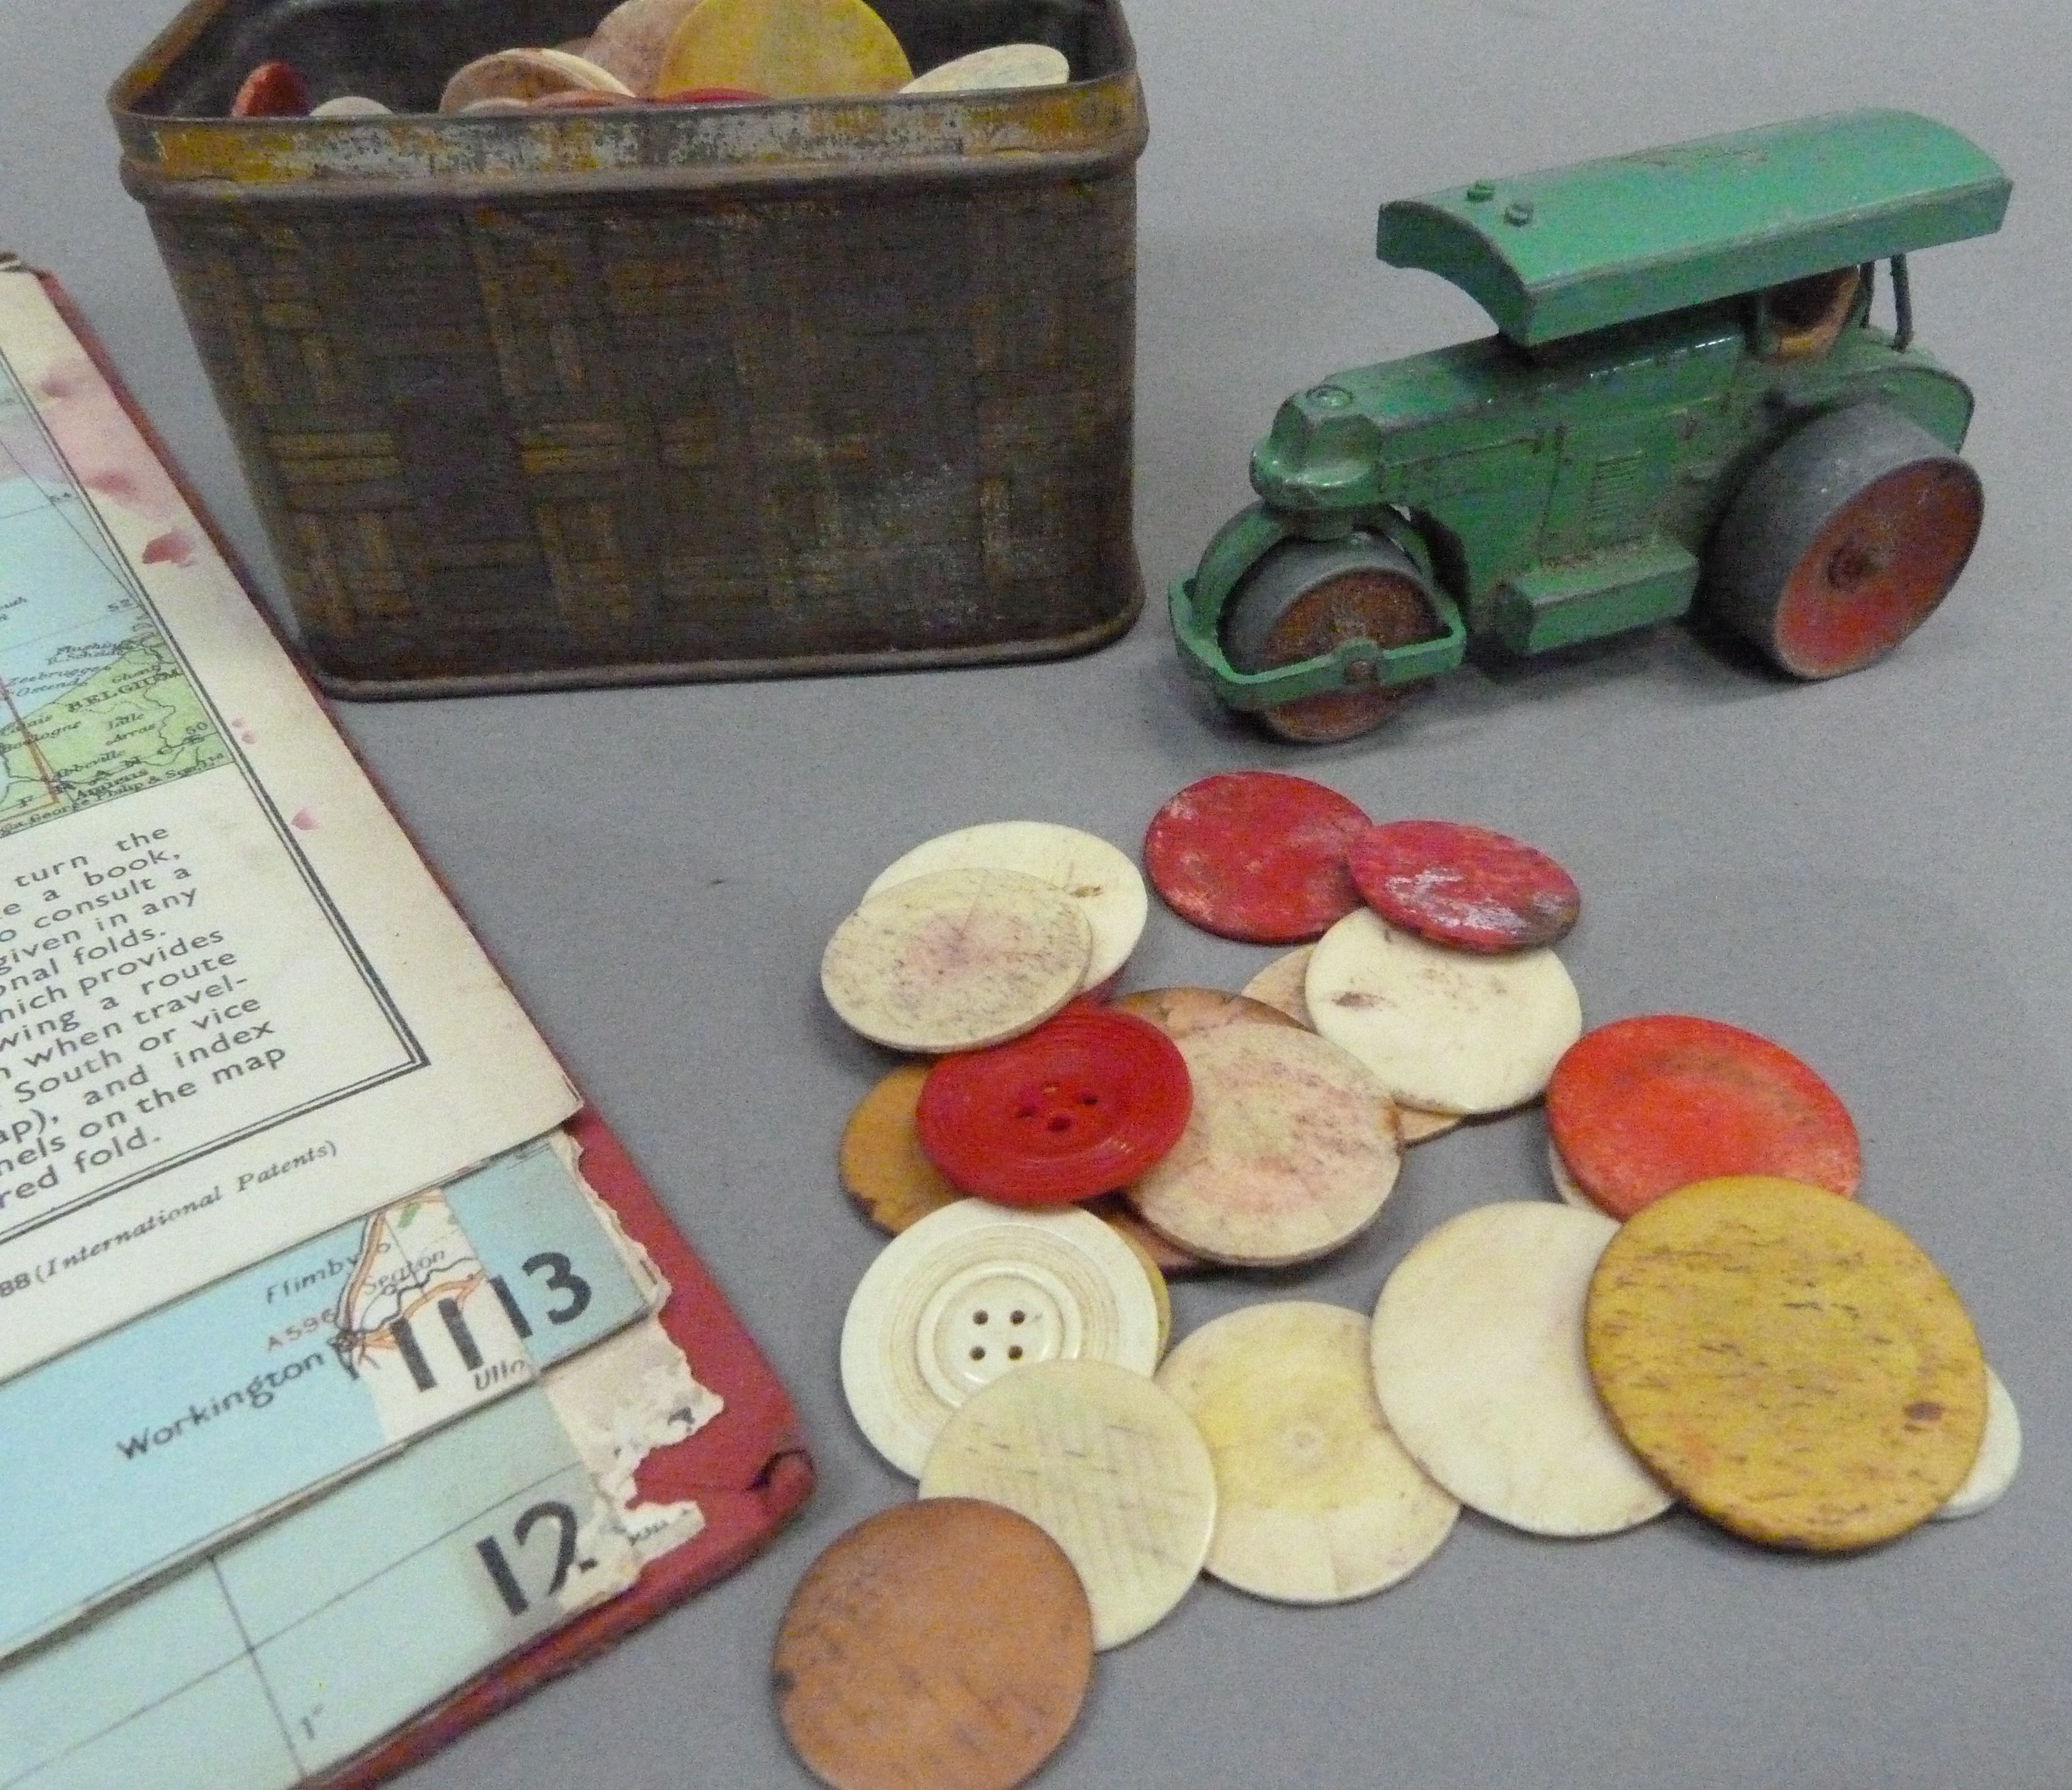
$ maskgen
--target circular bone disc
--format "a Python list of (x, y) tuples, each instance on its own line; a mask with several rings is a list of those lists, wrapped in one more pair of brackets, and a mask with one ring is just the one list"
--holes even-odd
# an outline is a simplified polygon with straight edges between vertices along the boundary
[(603, 16), (582, 52), (590, 61), (610, 72), (635, 94), (649, 95), (656, 92), (656, 79), (669, 40), (699, 0), (626, 0)]
[(1314, 1029), (1303, 994), (1308, 966), (1314, 945), (1302, 945), (1277, 957), (1244, 985), (1241, 993), (1247, 998), (1275, 1008), (1307, 1029)]
[(1808, 1183), (1752, 1175), (1704, 1181), (1665, 1195), (1628, 1219), (1606, 1248), (1590, 1286), (1585, 1332), (1589, 1370), (1610, 1417), (1636, 1452), (1696, 1511), (1735, 1533), (1766, 1545), (1826, 1552), (1859, 1549), (1893, 1538), (1928, 1517), (1962, 1486), (1980, 1452), (1988, 1402), (1984, 1363), (1963, 1306), (1929, 1257), (1887, 1219)]
[(1194, 1089), (1194, 1106), (1181, 1139), (1161, 1163), (1127, 1191), (1130, 1201), (1149, 1224), (1184, 1248), (1209, 1260), (1247, 1266), (1280, 1265), (1314, 1259), (1344, 1244), (1374, 1220), (1395, 1183), (1401, 1163), (1395, 1110), (1384, 1090), (1355, 1059), (1320, 1038), (1297, 1028), (1238, 1024), (1194, 1035), (1178, 1043)]
[(860, 1429), (891, 1465), (918, 1475), (932, 1442), (951, 1413), (977, 1390), (1031, 1364), (1083, 1356), (1114, 1361), (1142, 1375), (1153, 1372), (1159, 1354), (1159, 1311), (1138, 1256), (1101, 1220), (1074, 1209), (1026, 1212), (964, 1199), (927, 1216), (893, 1239), (870, 1265), (852, 1298), (841, 1336), (841, 1368), (845, 1395)]
[(1439, 943), (1485, 953), (1502, 953), (1552, 944), (1572, 929), (1580, 915), (1580, 895), (1573, 881), (1556, 862), (1535, 846), (1490, 829), (1451, 821), (1416, 820), (1378, 824), (1354, 841), (1347, 853), (1348, 867), (1364, 899), (1388, 922)]
[(2021, 1451), (2021, 1431), (2018, 1413), (2011, 1396), (1997, 1374), (1988, 1364), (1987, 1416), (1983, 1439), (1971, 1471), (1959, 1489), (1932, 1514), (1936, 1520), (1953, 1520), (1977, 1514), (1997, 1502), (2009, 1488), (2019, 1467)]
[(1483, 1513), (1530, 1533), (1571, 1538), (1614, 1533), (1653, 1518), (1673, 1501), (1629, 1451), (1602, 1411), (1585, 1364), (1581, 1342), (1585, 1297), (1600, 1253), (1619, 1228), (1611, 1219), (1544, 1202), (1503, 1202), (1470, 1209), (1426, 1234), (1400, 1261), (1383, 1287), (1373, 1320), (1371, 1355), (1375, 1390), (1392, 1430), (1421, 1467), (1453, 1495)]
[(1018, 43), (991, 46), (932, 68), (907, 83), (900, 91), (909, 93), (934, 93), (1031, 88), (1066, 84), (1071, 77), (1067, 59), (1055, 49), (1038, 43)]
[[(1308, 966), (1316, 947), (1306, 944), (1275, 960), (1246, 984), (1241, 993), (1247, 998), (1276, 1009), (1306, 1029), (1314, 1030), (1304, 992)], [(1449, 1133), (1461, 1124), (1461, 1115), (1435, 1112), (1397, 1101), (1402, 1143), (1407, 1147)]]
[(1844, 1197), (1854, 1195), (1860, 1177), (1860, 1149), (1853, 1122), (1840, 1099), (1811, 1068), (1786, 1049), (1757, 1035), (1709, 1018), (1657, 1014), (1622, 1019), (1593, 1029), (1563, 1055), (1548, 1084), (1546, 1117), (1550, 1133), (1578, 1185), (1610, 1215), (1624, 1219), (1672, 1188), (1729, 1175), (1770, 1176), (1819, 1185)]
[(392, 109), (377, 101), (365, 96), (347, 94), (328, 99), (311, 109), (310, 116), (314, 118), (339, 118), (366, 117), (390, 115)]
[(865, 891), (865, 900), (923, 874), (949, 869), (1009, 870), (1030, 875), (1069, 895), (1086, 912), (1094, 944), (1082, 986), (1092, 989), (1120, 969), (1140, 939), (1148, 917), (1149, 897), (1141, 874), (1125, 854), (1099, 837), (1061, 825), (1036, 821), (1002, 821), (974, 825), (931, 839), (904, 854), (878, 876)]
[(1306, 977), (1305, 997), (1317, 1031), (1360, 1059), (1399, 1101), (1444, 1113), (1472, 1114), (1499, 1112), (1531, 1100), (1544, 1089), (1556, 1064), (1581, 1031), (1581, 1011), (1575, 986), (1557, 956), (1545, 948), (1493, 957), (1455, 951), (1391, 928), (1363, 908), (1337, 923), (1318, 944)]
[(1558, 1148), (1550, 1138), (1547, 1147), (1548, 1163), (1556, 1195), (1565, 1204), (1582, 1211), (1598, 1214), (1601, 1210), (1576, 1181), (1561, 1158)]
[(915, 1115), (928, 1065), (903, 1064), (882, 1078), (859, 1102), (845, 1125), (840, 1147), (839, 1164), (842, 1185), (874, 1224), (888, 1232), (898, 1234), (927, 1214), (964, 1196), (943, 1175), (921, 1149)]
[(1135, 991), (1116, 998), (1110, 1005), (1148, 1022), (1174, 1040), (1232, 1023), (1260, 1023), (1289, 1027), (1298, 1023), (1285, 1013), (1251, 998), (1203, 987), (1181, 986)]
[(654, 80), (656, 92), (715, 86), (744, 87), (778, 99), (894, 93), (913, 78), (913, 71), (894, 34), (863, 0), (703, 0), (681, 22), (667, 44)]
[(1142, 1237), (1147, 1234), (1142, 1229), (1111, 1226), (1139, 1260), (1151, 1290), (1157, 1315), (1157, 1356), (1162, 1360), (1170, 1340), (1173, 1322), (1173, 1312), (1169, 1287), (1164, 1274)]
[(781, 1724), (802, 1763), (833, 1790), (1009, 1790), (1035, 1772), (1071, 1730), (1092, 1677), (1092, 1612), (1071, 1562), (1039, 1527), (1001, 1506), (974, 1500), (945, 1499), (895, 1506), (849, 1529), (820, 1555), (795, 1590), (779, 1627), (771, 1666)]
[(1220, 936), (1255, 943), (1292, 944), (1314, 939), (1360, 902), (1344, 859), (1347, 845), (1371, 824), (1356, 804), (1336, 792), (1305, 779), (1274, 772), (1255, 772), (1212, 776), (1179, 791), (1153, 817), (1142, 850), (1147, 874), (1165, 901), (1183, 919)]
[(1462, 1123), (1462, 1114), (1436, 1112), (1400, 1101), (1396, 1102), (1405, 1146), (1420, 1143), (1453, 1131)]
[(1201, 1274), (1215, 1266), (1173, 1243), (1146, 1225), (1120, 1191), (1104, 1194), (1080, 1203), (1081, 1209), (1096, 1215), (1143, 1253), (1166, 1275)]
[(547, 95), (575, 90), (590, 90), (631, 98), (631, 92), (615, 75), (586, 60), (559, 50), (520, 48), (498, 51), (466, 64), (449, 80), (438, 106), (442, 113), (456, 113), (483, 99), (497, 98), (528, 102)]
[(1010, 870), (951, 870), (917, 878), (868, 899), (837, 927), (822, 958), (821, 986), (838, 1015), (862, 1035), (894, 1049), (935, 1054), (985, 1047), (1027, 1031), (1062, 1009), (1079, 990), (1091, 947), (1091, 932), (1083, 910), (1069, 898), (1033, 877)]
[(1227, 1314), (1190, 1334), (1161, 1365), (1156, 1379), (1193, 1418), (1216, 1467), (1219, 1509), (1206, 1570), (1226, 1582), (1258, 1596), (1295, 1603), (1321, 1604), (1363, 1597), (1398, 1582), (1434, 1553), (1453, 1529), (1460, 1504), (1422, 1471), (1391, 1432), (1374, 1393), (1367, 1319), (1330, 1304), (1292, 1301), (1252, 1305)]
[(1079, 1360), (1050, 1361), (1005, 1376), (964, 1404), (944, 1426), (920, 1476), (920, 1497), (974, 1496), (1003, 1504), (1034, 1521), (1055, 1540), (1077, 1569), (1093, 1611), (1096, 1649), (1113, 1648), (1149, 1630), (1178, 1605), (1201, 1571), (1215, 1522), (1216, 1482), (1209, 1451), (1185, 1410), (1148, 1376), (1106, 1362)]

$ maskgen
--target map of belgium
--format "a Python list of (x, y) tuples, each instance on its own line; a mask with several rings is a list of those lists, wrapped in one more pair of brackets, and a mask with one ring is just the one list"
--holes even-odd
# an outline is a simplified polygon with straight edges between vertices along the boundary
[(228, 747), (111, 548), (65, 464), (51, 449), (11, 368), (0, 360), (0, 835), (228, 762)]

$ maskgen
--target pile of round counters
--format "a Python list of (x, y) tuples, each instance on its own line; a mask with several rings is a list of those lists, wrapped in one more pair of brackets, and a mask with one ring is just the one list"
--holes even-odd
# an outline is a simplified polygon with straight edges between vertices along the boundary
[[(916, 74), (895, 34), (864, 0), (626, 0), (603, 16), (591, 35), (555, 47), (512, 47), (474, 60), (451, 75), (437, 108), (443, 114), (472, 114), (660, 104), (753, 103), (828, 97), (951, 93), (1060, 85), (1071, 78), (1067, 58), (1053, 47), (1029, 42), (989, 46)], [(307, 83), (290, 64), (276, 60), (258, 64), (240, 87), (232, 117), (379, 117), (392, 109), (366, 94), (337, 94), (314, 105)]]
[[(1111, 995), (1149, 907), (1133, 865), (1099, 839), (1036, 822), (995, 823), (931, 841), (882, 874), (828, 943), (822, 983), (837, 1013), (876, 1041), (938, 1060), (896, 1068), (857, 1107), (841, 1144), (842, 1184), (892, 1239), (859, 1284), (841, 1338), (844, 1389), (865, 1437), (931, 1501), (1012, 1509), (1060, 1549), (1083, 1592), (1087, 1653), (1141, 1634), (1177, 1605), (1199, 1570), (1279, 1602), (1330, 1603), (1386, 1589), (1437, 1550), (1465, 1504), (1524, 1531), (1569, 1537), (1613, 1534), (1683, 1502), (1732, 1530), (1773, 1545), (1840, 1551), (1990, 1504), (2013, 1475), (2020, 1429), (1947, 1283), (1901, 1232), (1852, 1202), (1860, 1162), (1848, 1113), (1811, 1070), (1767, 1040), (1708, 1019), (1650, 1015), (1584, 1033), (1575, 989), (1552, 948), (1580, 911), (1573, 882), (1529, 846), (1452, 822), (1372, 823), (1344, 797), (1300, 779), (1255, 773), (1204, 780), (1161, 809), (1144, 844), (1151, 880), (1174, 911), (1224, 936), (1293, 946), (1235, 994), (1194, 988)], [(1359, 1234), (1389, 1192), (1403, 1145), (1544, 1093), (1558, 1204), (1508, 1200), (1465, 1212), (1420, 1239), (1387, 1279), (1371, 1322), (1337, 1306), (1285, 1299), (1231, 1311), (1168, 1349), (1165, 1273), (1313, 1260)], [(947, 1702), (923, 1690), (870, 1716), (882, 1775), (857, 1764), (857, 1736), (828, 1735), (826, 1708), (862, 1706), (791, 1661), (817, 1607), (816, 1567), (796, 1598), (779, 1643), (780, 1707), (800, 1755), (829, 1784), (1013, 1784), (1036, 1768), (1072, 1718), (1047, 1702), (1044, 1743), (1003, 1737), (983, 1763), (947, 1756), (972, 1680)], [(871, 1605), (874, 1660), (925, 1644), (926, 1611), (891, 1595)], [(923, 1519), (886, 1512), (835, 1545), (841, 1549)], [(1068, 1660), (1050, 1669), (1083, 1693), (1087, 1668)]]
[(1144, 843), (1146, 866), (1162, 898), (1182, 916), (1223, 936), (1266, 944), (1317, 941), (1301, 965), (1300, 1018), (1367, 1068), (1400, 1106), (1453, 1117), (1497, 1113), (1536, 1098), (1560, 1055), (1581, 1032), (1581, 1007), (1572, 982), (1552, 947), (1577, 921), (1581, 900), (1572, 880), (1549, 858), (1519, 842), (1457, 822), (1408, 821), (1375, 825), (1347, 798), (1305, 780), (1265, 772), (1211, 776), (1179, 792), (1153, 818)]

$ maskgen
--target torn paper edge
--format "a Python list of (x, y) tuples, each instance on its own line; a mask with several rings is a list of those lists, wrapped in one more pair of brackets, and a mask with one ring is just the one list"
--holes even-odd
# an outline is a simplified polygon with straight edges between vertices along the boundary
[(541, 1381), (550, 1403), (601, 1491), (613, 1505), (640, 1562), (648, 1563), (695, 1537), (706, 1525), (704, 1514), (696, 1501), (641, 1503), (635, 1478), (649, 1454), (690, 1438), (725, 1409), (722, 1397), (694, 1379), (687, 1356), (652, 1317), (545, 1372)]
[(672, 1289), (644, 1246), (627, 1232), (618, 1212), (587, 1180), (580, 1169), (583, 1148), (565, 1129), (558, 1129), (549, 1135), (549, 1146), (587, 1200), (596, 1220), (613, 1243), (634, 1282), (640, 1289), (650, 1313), (659, 1313)]

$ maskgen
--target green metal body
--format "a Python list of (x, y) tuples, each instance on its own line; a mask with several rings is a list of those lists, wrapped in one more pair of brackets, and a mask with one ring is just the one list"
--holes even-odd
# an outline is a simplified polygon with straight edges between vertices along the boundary
[[(1823, 352), (1780, 356), (1760, 288), (1996, 228), (2009, 188), (1996, 166), (1955, 133), (1907, 114), (1876, 113), (1806, 121), (1400, 203), (1383, 209), (1383, 257), (1447, 274), (1492, 310), (1504, 335), (1341, 373), (1287, 400), (1252, 459), (1258, 504), (1231, 520), (1169, 600), (1182, 659), (1233, 709), (1257, 710), (1363, 682), (1411, 682), (1457, 666), (1472, 636), (1532, 654), (1683, 614), (1693, 600), (1708, 537), (1741, 480), (1771, 444), (1811, 414), (1874, 398), (1905, 414), (1954, 451), (1963, 442), (1973, 405), (1969, 390), (1922, 351), (1869, 324), (1868, 280), (1846, 327)], [(1365, 529), (1394, 537), (1431, 574), (1443, 637), (1392, 650), (1349, 640), (1326, 656), (1248, 674), (1232, 669), (1220, 645), (1220, 617), (1247, 571), (1284, 540), (1334, 540)]]

